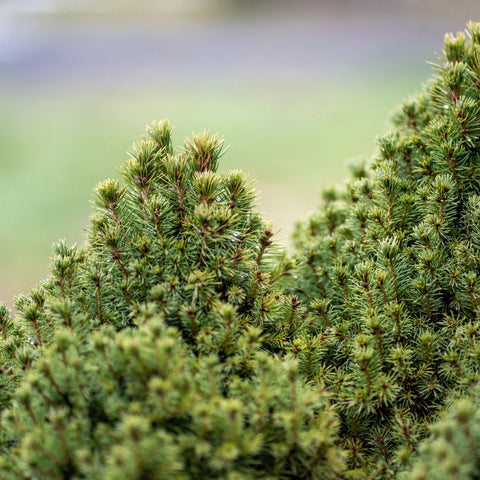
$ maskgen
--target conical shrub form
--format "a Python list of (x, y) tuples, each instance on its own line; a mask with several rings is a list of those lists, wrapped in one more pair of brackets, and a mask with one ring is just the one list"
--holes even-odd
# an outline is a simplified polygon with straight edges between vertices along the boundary
[(51, 278), (28, 295), (17, 297), (18, 322), (14, 322), (4, 307), (0, 311), (5, 342), (0, 349), (7, 367), (2, 374), (3, 398), (1, 478), (169, 479), (336, 478), (344, 468), (343, 453), (335, 443), (338, 422), (321, 387), (305, 386), (295, 361), (283, 361), (272, 354), (285, 355), (305, 321), (298, 300), (277, 290), (293, 268), (293, 262), (274, 249), (271, 230), (254, 210), (255, 192), (240, 171), (218, 174), (215, 170), (224, 145), (218, 137), (202, 134), (186, 141), (184, 148), (174, 153), (170, 142), (171, 126), (166, 122), (147, 127), (147, 135), (131, 150), (131, 158), (121, 169), (124, 181), (106, 180), (95, 189), (95, 212), (92, 219), (84, 251), (60, 242), (54, 247)]
[(478, 379), (480, 352), (479, 342), (480, 261), (480, 28), (478, 24), (468, 24), (467, 34), (446, 35), (443, 61), (434, 67), (435, 75), (420, 95), (403, 104), (395, 116), (393, 130), (379, 140), (379, 152), (370, 166), (355, 168), (355, 177), (341, 194), (331, 189), (325, 192), (323, 206), (295, 232), (300, 271), (296, 293), (317, 320), (317, 335), (299, 346), (299, 357), (311, 356), (313, 344), (317, 361), (307, 378), (323, 385), (335, 396), (334, 402), (341, 421), (341, 433), (353, 469), (384, 477), (393, 476), (399, 462), (405, 462), (449, 395), (466, 393)]
[[(272, 244), (273, 231), (254, 210), (256, 192), (240, 171), (216, 174), (218, 160), (223, 152), (223, 140), (205, 133), (192, 137), (178, 152), (174, 152), (171, 143), (171, 124), (164, 122), (148, 126), (146, 135), (130, 151), (131, 158), (120, 168), (124, 182), (108, 179), (96, 188), (94, 200), (95, 210), (88, 232), (88, 244), (83, 250), (68, 246), (62, 241), (55, 245), (51, 278), (29, 294), (17, 297), (16, 304), (25, 334), (36, 347), (48, 343), (57, 324), (70, 326), (73, 322), (88, 325), (112, 325), (119, 329), (135, 326), (135, 314), (143, 308), (158, 314), (170, 325), (178, 328), (189, 345), (196, 351), (202, 348), (227, 356), (235, 351), (235, 336), (238, 329), (248, 325), (264, 332), (265, 347), (274, 351), (283, 349), (300, 325), (299, 305), (295, 298), (285, 296), (274, 287), (281, 284), (283, 278), (290, 275), (294, 263)], [(224, 320), (226, 316), (234, 318), (231, 325)]]

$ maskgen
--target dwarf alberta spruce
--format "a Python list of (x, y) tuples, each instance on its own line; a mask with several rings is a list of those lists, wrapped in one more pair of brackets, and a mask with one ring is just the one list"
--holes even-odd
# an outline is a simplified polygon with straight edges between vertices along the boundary
[(379, 153), (370, 165), (356, 167), (344, 191), (326, 190), (322, 207), (296, 230), (293, 260), (272, 243), (272, 230), (254, 210), (255, 192), (241, 172), (215, 173), (224, 145), (218, 137), (200, 133), (174, 152), (169, 122), (151, 125), (121, 170), (123, 181), (108, 180), (97, 186), (85, 250), (59, 243), (54, 247), (51, 278), (28, 294), (17, 298), (17, 318), (0, 306), (1, 424), (0, 477), (8, 479), (178, 479), (403, 479), (478, 478), (480, 470), (477, 456), (480, 422), (477, 412), (480, 351), (480, 24), (469, 24), (466, 35), (445, 36), (444, 59), (423, 92), (398, 109), (391, 132), (379, 140)]
[(172, 150), (169, 123), (152, 124), (121, 170), (125, 183), (108, 179), (97, 187), (95, 194), (96, 211), (91, 220), (85, 251), (59, 243), (54, 248), (51, 278), (28, 295), (17, 297), (18, 320), (14, 322), (3, 308), (2, 321), (5, 343), (1, 350), (6, 367), (1, 378), (7, 407), (9, 392), (16, 387), (10, 407), (3, 415), (1, 478), (233, 478), (335, 478), (344, 466), (342, 449), (334, 444), (338, 422), (321, 387), (305, 385), (294, 361), (282, 361), (299, 329), (306, 327), (303, 310), (294, 296), (286, 296), (279, 288), (294, 266), (272, 243), (272, 231), (253, 210), (255, 191), (240, 172), (214, 173), (224, 145), (219, 138), (205, 134), (194, 137), (178, 153)]
[(464, 34), (445, 37), (445, 62), (434, 67), (435, 75), (422, 94), (402, 106), (395, 117), (393, 131), (379, 140), (379, 152), (369, 168), (359, 167), (343, 194), (327, 190), (323, 207), (297, 230), (296, 239), (300, 270), (296, 292), (319, 323), (313, 354), (310, 339), (299, 346), (299, 356), (316, 355), (320, 360), (307, 378), (328, 388), (341, 422), (341, 442), (349, 453), (350, 465), (356, 471), (367, 472), (376, 477), (393, 477), (399, 463), (410, 464), (411, 454), (449, 397), (467, 394), (478, 378), (480, 354), (479, 336), (480, 254), (480, 25), (469, 24), (469, 42)]

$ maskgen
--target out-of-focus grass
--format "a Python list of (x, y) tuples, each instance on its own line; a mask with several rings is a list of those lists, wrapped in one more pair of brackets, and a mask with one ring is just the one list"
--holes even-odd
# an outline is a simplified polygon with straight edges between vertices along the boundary
[(0, 89), (0, 218), (0, 298), (11, 304), (13, 295), (26, 291), (47, 275), (52, 242), (62, 237), (83, 245), (85, 228), (91, 211), (89, 202), (94, 184), (108, 177), (119, 177), (117, 169), (126, 158), (129, 146), (143, 133), (145, 123), (155, 119), (169, 118), (175, 126), (175, 142), (181, 145), (184, 136), (203, 129), (222, 134), (230, 147), (221, 163), (221, 170), (241, 169), (258, 181), (257, 188), (260, 193), (259, 208), (281, 233), (285, 244), (295, 220), (304, 218), (317, 205), (321, 188), (331, 184), (341, 184), (348, 175), (347, 162), (352, 159), (369, 158), (375, 149), (374, 138), (386, 130), (391, 110), (408, 94), (419, 89), (420, 77), (409, 77), (365, 79), (360, 82), (345, 80), (335, 83), (265, 86), (193, 87), (189, 86), (151, 87), (133, 92), (124, 90), (30, 91)]

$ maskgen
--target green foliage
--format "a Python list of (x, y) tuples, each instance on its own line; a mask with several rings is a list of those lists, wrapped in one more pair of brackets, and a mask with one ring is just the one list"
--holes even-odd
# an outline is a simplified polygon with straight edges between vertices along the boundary
[(321, 392), (306, 388), (300, 380), (294, 362), (280, 362), (240, 344), (239, 351), (253, 363), (258, 374), (252, 380), (231, 374), (228, 386), (224, 383), (221, 361), (217, 355), (195, 357), (174, 328), (168, 328), (159, 317), (143, 315), (141, 327), (117, 332), (110, 326), (89, 334), (87, 342), (66, 326), (58, 329), (53, 341), (28, 373), (13, 397), (13, 407), (6, 415), (3, 422), (7, 437), (15, 446), (9, 455), (4, 455), (0, 467), (2, 478), (81, 478), (130, 479), (203, 478), (219, 479), (280, 478), (335, 478), (342, 467), (342, 453), (332, 447), (336, 429), (334, 413), (327, 408)]
[[(1, 478), (184, 478), (273, 479), (362, 478), (478, 478), (478, 420), (474, 401), (467, 399), (479, 377), (480, 329), (480, 24), (470, 24), (466, 35), (446, 36), (443, 61), (422, 94), (400, 107), (391, 132), (379, 140), (379, 153), (370, 166), (357, 165), (344, 192), (325, 190), (323, 206), (296, 232), (296, 261), (288, 257), (272, 244), (272, 230), (254, 210), (255, 191), (240, 172), (215, 173), (224, 146), (219, 137), (202, 134), (186, 141), (183, 149), (173, 151), (170, 126), (167, 122), (151, 125), (121, 169), (123, 181), (108, 180), (97, 186), (87, 245), (83, 251), (60, 242), (55, 247), (50, 280), (17, 301), (17, 320), (0, 305), (2, 441), (0, 468)], [(440, 414), (448, 417), (435, 425)]]
[(471, 23), (468, 27), (469, 42), (463, 34), (445, 39), (445, 61), (434, 67), (436, 75), (422, 94), (403, 105), (395, 117), (392, 131), (379, 140), (379, 153), (369, 168), (359, 167), (344, 193), (326, 191), (322, 208), (297, 230), (296, 241), (300, 270), (297, 294), (307, 305), (309, 312), (317, 317), (316, 339), (304, 344), (299, 356), (309, 355), (314, 344), (319, 361), (307, 375), (332, 392), (341, 424), (341, 436), (350, 456), (351, 467), (356, 471), (384, 477), (393, 476), (399, 463), (406, 462), (449, 395), (466, 393), (478, 379), (480, 352), (479, 344), (480, 256), (480, 159), (478, 147), (480, 136), (480, 25)]
[(479, 478), (480, 474), (480, 414), (479, 391), (477, 387), (474, 397), (459, 400), (455, 403), (447, 415), (439, 421), (431, 426), (431, 437), (421, 443), (419, 447), (419, 453), (411, 470), (400, 475), (402, 480), (442, 480), (446, 478), (452, 478), (460, 480), (471, 480)]
[(26, 296), (17, 297), (18, 322), (13, 324), (6, 309), (2, 310), (7, 337), (16, 340), (2, 348), (12, 367), (4, 374), (5, 407), (11, 406), (3, 415), (3, 453), (0, 469), (2, 478), (126, 478), (318, 478), (335, 478), (344, 467), (342, 450), (332, 444), (336, 438), (336, 418), (322, 389), (303, 384), (296, 363), (279, 359), (290, 347), (297, 331), (306, 325), (297, 298), (283, 295), (281, 288), (294, 264), (272, 244), (272, 231), (253, 210), (255, 195), (252, 186), (238, 170), (222, 175), (214, 173), (224, 145), (218, 137), (202, 134), (186, 141), (184, 148), (175, 154), (170, 143), (171, 126), (166, 122), (148, 127), (147, 135), (132, 149), (131, 158), (121, 169), (125, 184), (110, 179), (97, 186), (94, 199), (96, 211), (91, 220), (85, 251), (59, 242), (54, 248), (50, 279)]
[[(55, 245), (51, 278), (30, 295), (17, 298), (17, 307), (25, 331), (38, 347), (48, 342), (58, 323), (69, 325), (72, 321), (82, 324), (113, 325), (118, 329), (135, 326), (135, 314), (147, 303), (150, 312), (158, 313), (167, 323), (180, 329), (184, 338), (194, 349), (207, 347), (225, 355), (234, 350), (235, 332), (247, 324), (262, 328), (269, 333), (271, 349), (278, 349), (290, 339), (301, 323), (292, 301), (274, 290), (274, 284), (289, 274), (294, 264), (272, 248), (272, 231), (253, 210), (255, 195), (253, 187), (240, 172), (234, 171), (221, 175), (214, 173), (223, 150), (223, 141), (217, 137), (202, 134), (186, 141), (185, 148), (174, 154), (171, 144), (171, 126), (166, 122), (148, 127), (148, 133), (131, 151), (131, 158), (120, 168), (125, 184), (115, 180), (106, 180), (96, 188), (94, 202), (96, 208), (88, 233), (88, 245), (85, 251), (66, 246), (63, 241)], [(201, 338), (202, 347), (197, 345)]]

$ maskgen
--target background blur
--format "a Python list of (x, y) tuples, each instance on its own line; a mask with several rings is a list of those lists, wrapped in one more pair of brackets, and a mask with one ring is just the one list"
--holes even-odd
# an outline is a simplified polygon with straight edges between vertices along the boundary
[(342, 183), (348, 176), (347, 162), (373, 156), (376, 136), (385, 132), (392, 111), (405, 97), (418, 91), (431, 72), (425, 60), (435, 61), (435, 51), (441, 52), (444, 33), (463, 30), (468, 20), (480, 20), (478, 0), (317, 0), (0, 0), (0, 298), (12, 305), (13, 295), (27, 291), (47, 275), (51, 244), (60, 237), (83, 245), (85, 228), (91, 211), (89, 202), (94, 184), (108, 177), (115, 177), (131, 143), (143, 133), (146, 122), (169, 118), (176, 127), (176, 143), (182, 144), (184, 136), (205, 129), (223, 135), (230, 147), (221, 164), (221, 170), (240, 168), (258, 181), (259, 208), (274, 225), (285, 245), (295, 221), (306, 217), (318, 203), (321, 187)]

